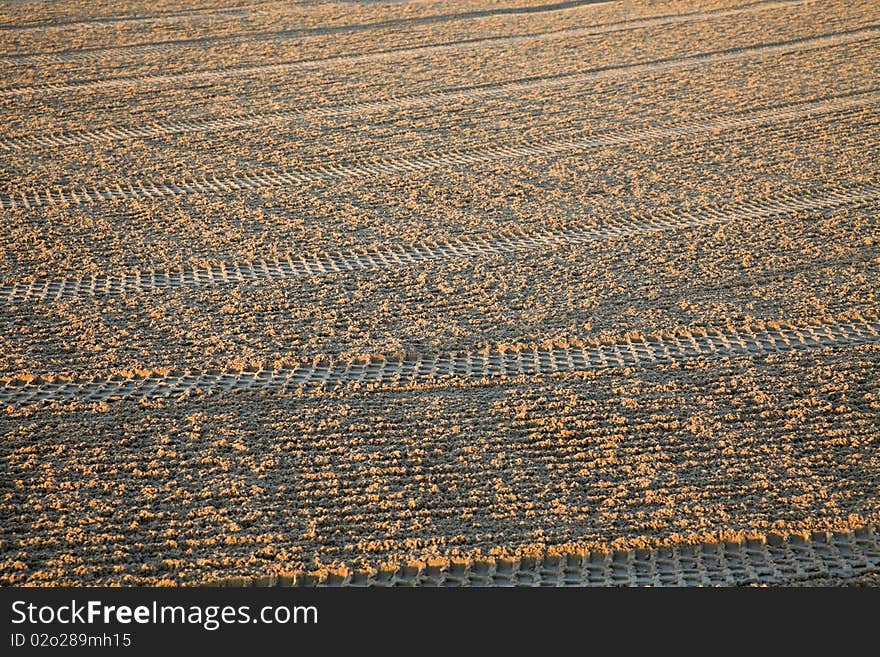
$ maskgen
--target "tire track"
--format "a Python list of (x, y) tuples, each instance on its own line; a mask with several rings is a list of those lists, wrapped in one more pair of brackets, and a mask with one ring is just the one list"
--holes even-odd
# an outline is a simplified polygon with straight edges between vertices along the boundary
[(301, 586), (305, 587), (474, 586), (709, 586), (780, 585), (826, 578), (850, 579), (880, 573), (880, 539), (876, 527), (871, 526), (843, 532), (814, 532), (808, 537), (776, 534), (736, 541), (707, 542), (696, 545), (678, 545), (648, 549), (544, 553), (538, 557), (491, 557), (475, 560), (449, 560), (441, 564), (413, 563), (397, 568), (383, 568), (373, 571), (348, 569), (347, 574), (332, 573), (314, 574), (305, 572), (279, 576), (225, 578), (204, 583), (210, 586)]
[(178, 398), (194, 394), (236, 393), (251, 390), (286, 391), (341, 388), (353, 384), (369, 386), (436, 384), (441, 381), (460, 380), (498, 381), (513, 377), (582, 372), (615, 368), (643, 367), (694, 360), (746, 357), (793, 351), (880, 343), (880, 319), (860, 319), (847, 321), (827, 321), (798, 325), (783, 325), (762, 330), (708, 330), (648, 336), (642, 339), (627, 337), (617, 341), (559, 348), (534, 347), (503, 351), (494, 349), (478, 353), (434, 356), (418, 355), (399, 360), (374, 359), (370, 362), (313, 361), (289, 368), (275, 369), (253, 368), (249, 371), (190, 370), (165, 374), (154, 373), (142, 378), (119, 376), (81, 380), (54, 380), (49, 377), (38, 377), (32, 380), (10, 379), (0, 380), (0, 402), (18, 407), (46, 402), (76, 402), (81, 403)]
[[(20, 32), (91, 27), (98, 25), (115, 25), (138, 24), (149, 22), (165, 22), (193, 18), (197, 19), (229, 16), (238, 17), (269, 13), (265, 6), (270, 5), (301, 7), (308, 5), (302, 2), (280, 2), (276, 0), (264, 0), (226, 8), (203, 8), (162, 13), (144, 16), (107, 16), (75, 21), (62, 21), (19, 24), (0, 24), (0, 32)], [(609, 1), (607, 0), (562, 0), (548, 5), (530, 5), (519, 7), (506, 7), (406, 18), (391, 19), (372, 24), (324, 28), (332, 32), (344, 31), (349, 27), (369, 29), (375, 26), (391, 26), (397, 24), (425, 24), (455, 20), (462, 20), (512, 15), (524, 15), (575, 9)], [(294, 31), (294, 36), (301, 36), (300, 32)]]
[(876, 104), (880, 98), (880, 92), (873, 91), (819, 101), (812, 101), (741, 115), (625, 131), (612, 131), (585, 138), (502, 146), (476, 151), (453, 151), (414, 158), (388, 158), (365, 163), (296, 170), (268, 170), (235, 177), (218, 178), (214, 176), (172, 183), (139, 180), (71, 189), (18, 190), (0, 198), (0, 208), (28, 210), (37, 207), (76, 206), (120, 199), (157, 199), (203, 193), (225, 193), (347, 179), (429, 171), (456, 166), (469, 166), (503, 160), (537, 156), (545, 156), (598, 148), (615, 147), (642, 141), (749, 127)]
[(446, 104), (452, 102), (477, 98), (496, 98), (519, 92), (558, 88), (589, 81), (676, 70), (742, 60), (757, 56), (777, 55), (839, 46), (872, 39), (880, 35), (880, 29), (871, 28), (847, 33), (825, 35), (812, 38), (696, 55), (682, 58), (666, 59), (601, 69), (580, 73), (542, 78), (534, 78), (420, 94), (403, 95), (385, 100), (352, 103), (268, 112), (256, 112), (238, 116), (203, 120), (178, 120), (153, 123), (135, 127), (120, 125), (90, 131), (42, 134), (0, 139), (0, 149), (9, 151), (64, 147), (107, 141), (153, 138), (185, 133), (225, 131), (254, 126), (267, 126), (294, 120), (364, 115), (377, 112)]
[(752, 14), (768, 10), (803, 5), (817, 0), (782, 0), (727, 10), (680, 15), (663, 18), (646, 19), (620, 25), (565, 29), (551, 32), (481, 38), (455, 42), (404, 47), (384, 50), (278, 63), (249, 65), (210, 70), (202, 70), (156, 75), (134, 76), (80, 81), (61, 84), (21, 87), (8, 87), (0, 90), (0, 97), (50, 93), (60, 93), (122, 87), (136, 87), (196, 80), (212, 80), (252, 74), (281, 73), (297, 70), (319, 69), (328, 64), (351, 63), (406, 58), (416, 54), (430, 54), (482, 47), (554, 40), (561, 38), (573, 38), (659, 26), (687, 23), (726, 17)]
[[(89, 61), (102, 61), (120, 56), (167, 54), (170, 48), (197, 48), (229, 43), (281, 42), (285, 40), (341, 34), (350, 34), (393, 27), (407, 27), (501, 16), (527, 15), (572, 10), (609, 0), (572, 0), (545, 5), (518, 7), (509, 7), (422, 16), (392, 18), (374, 22), (297, 28), (269, 31), (255, 31), (141, 43), (82, 48), (52, 52), (35, 52), (8, 54), (0, 54), (0, 60), (24, 64), (44, 64)], [(268, 12), (262, 10), (251, 14)]]
[(95, 274), (51, 280), (39, 279), (30, 282), (8, 283), (0, 286), (0, 303), (47, 302), (81, 297), (118, 296), (146, 291), (234, 284), (323, 276), (354, 271), (408, 267), (429, 262), (507, 254), (533, 249), (591, 242), (649, 233), (668, 232), (741, 221), (754, 221), (797, 212), (814, 212), (877, 201), (880, 197), (880, 185), (865, 184), (844, 189), (797, 197), (785, 194), (723, 207), (709, 207), (683, 212), (661, 212), (629, 222), (610, 222), (597, 225), (534, 233), (493, 235), (430, 243), (376, 247), (369, 250), (329, 253), (270, 260), (261, 259), (240, 263), (224, 262), (210, 267), (169, 270), (134, 271), (117, 276)]
[[(246, 32), (148, 43), (115, 45), (93, 48), (70, 50), (61, 52), (29, 53), (0, 55), (0, 61), (8, 61), (23, 64), (59, 64), (86, 61), (104, 61), (119, 56), (166, 54), (170, 48), (198, 48), (231, 42), (244, 43), (273, 42), (342, 33), (347, 34), (396, 26), (400, 27), (499, 16), (544, 13), (575, 9), (594, 4), (604, 0), (576, 0), (572, 2), (561, 2), (550, 5), (502, 8), (467, 12), (390, 19), (372, 23), (350, 24), (334, 26), (288, 29), (276, 31)], [(628, 25), (645, 20), (656, 20), (709, 12), (688, 12), (681, 14), (666, 14), (590, 26), (595, 28)], [(763, 3), (757, 2), (745, 6), (751, 6)]]

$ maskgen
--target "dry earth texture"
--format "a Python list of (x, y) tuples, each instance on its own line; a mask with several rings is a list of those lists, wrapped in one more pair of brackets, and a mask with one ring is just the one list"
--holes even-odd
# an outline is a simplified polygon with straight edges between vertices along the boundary
[(880, 4), (873, 0), (727, 0), (308, 2), (60, 0), (4, 2), (0, 6), (0, 432), (0, 583), (7, 585), (116, 584), (534, 585), (637, 584), (876, 584), (880, 568), (880, 230)]

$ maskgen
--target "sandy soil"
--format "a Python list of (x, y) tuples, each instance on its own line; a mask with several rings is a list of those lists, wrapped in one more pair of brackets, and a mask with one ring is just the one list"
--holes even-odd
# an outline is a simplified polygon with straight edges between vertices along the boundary
[[(0, 10), (0, 385), (3, 479), (0, 491), (0, 584), (195, 583), (398, 570), (403, 566), (615, 551), (660, 550), (761, 537), (870, 530), (880, 521), (878, 326), (880, 151), (878, 6), (872, 2), (606, 2), (549, 6), (545, 0), (449, 1), (401, 3), (157, 2), (6, 3)], [(872, 584), (880, 565), (873, 557), (859, 566), (706, 579), (672, 578), (672, 584)], [(535, 353), (535, 367), (497, 366), (488, 355)]]

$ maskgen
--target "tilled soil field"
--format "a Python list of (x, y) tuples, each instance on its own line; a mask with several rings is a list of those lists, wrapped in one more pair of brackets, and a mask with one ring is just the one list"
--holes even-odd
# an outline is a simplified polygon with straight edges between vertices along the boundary
[(758, 0), (549, 3), (545, 0), (382, 2), (152, 2), (61, 0), (0, 6), (0, 451), (0, 585), (104, 584), (491, 585), (873, 585), (880, 574), (880, 84), (880, 5), (871, 1)]

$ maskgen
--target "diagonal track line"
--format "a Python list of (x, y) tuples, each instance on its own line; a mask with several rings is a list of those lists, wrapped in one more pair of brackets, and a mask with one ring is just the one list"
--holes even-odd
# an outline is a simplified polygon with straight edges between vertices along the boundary
[[(43, 64), (111, 60), (117, 56), (167, 54), (170, 48), (202, 48), (216, 44), (232, 42), (243, 43), (281, 41), (341, 33), (346, 34), (389, 27), (420, 25), (457, 20), (500, 16), (543, 13), (576, 9), (596, 3), (596, 0), (586, 0), (586, 2), (562, 2), (549, 5), (501, 8), (459, 13), (386, 19), (375, 23), (350, 24), (319, 27), (287, 29), (276, 31), (248, 32), (207, 36), (158, 42), (113, 45), (42, 53), (0, 54), (0, 62), (5, 61), (21, 64)], [(628, 29), (645, 22), (649, 26), (666, 19), (697, 15), (710, 15), (727, 10), (720, 10), (657, 15), (640, 18), (591, 25), (588, 29), (603, 30), (595, 33), (605, 33)], [(756, 2), (744, 6), (756, 6), (764, 3)], [(489, 41), (499, 37), (484, 37)]]
[(90, 27), (101, 25), (117, 25), (164, 22), (178, 22), (189, 19), (196, 19), (213, 18), (225, 16), (242, 16), (250, 13), (247, 7), (231, 7), (227, 8), (212, 8), (181, 10), (143, 16), (110, 16), (98, 17), (82, 20), (22, 23), (18, 24), (0, 24), (0, 32), (29, 32)]
[(805, 4), (816, 0), (790, 0), (749, 6), (733, 9), (635, 21), (611, 28), (607, 26), (568, 29), (550, 32), (476, 39), (458, 42), (414, 46), (364, 53), (358, 53), (308, 60), (230, 67), (219, 69), (190, 71), (174, 73), (89, 80), (60, 84), (51, 84), (0, 89), (0, 97), (52, 93), (60, 93), (121, 87), (146, 86), (194, 80), (210, 80), (249, 75), (319, 69), (331, 64), (402, 59), (416, 54), (429, 54), (520, 43), (550, 41), (566, 38), (575, 38), (663, 25), (680, 24), (733, 16), (752, 14), (768, 10)]
[(223, 193), (307, 184), (313, 182), (429, 171), (444, 167), (464, 166), (525, 157), (553, 155), (588, 149), (620, 146), (645, 140), (682, 136), (720, 130), (737, 129), (877, 104), (880, 94), (874, 91), (818, 101), (812, 101), (740, 115), (708, 119), (699, 121), (621, 131), (606, 132), (591, 137), (496, 147), (478, 151), (453, 151), (414, 158), (395, 158), (350, 165), (331, 166), (300, 170), (266, 170), (245, 176), (218, 178), (213, 176), (172, 183), (137, 180), (111, 184), (70, 189), (20, 190), (0, 197), (0, 208), (31, 208), (45, 206), (72, 206), (97, 203), (116, 199), (163, 198), (204, 193)]
[[(76, 20), (14, 24), (0, 24), (0, 32), (22, 32), (77, 28), (111, 24), (122, 25), (155, 22), (168, 22), (229, 16), (235, 17), (252, 16), (258, 14), (277, 14), (277, 10), (266, 9), (265, 5), (282, 5), (282, 12), (291, 6), (302, 5), (307, 3), (273, 0), (250, 0), (246, 5), (240, 6), (181, 10), (142, 16), (107, 16)], [(499, 16), (511, 16), (573, 10), (603, 2), (608, 0), (560, 0), (544, 5), (511, 6), (423, 16), (393, 18), (374, 23), (335, 26), (323, 28), (305, 28), (301, 30), (291, 30), (293, 36), (307, 36), (310, 29), (332, 33), (397, 25), (416, 25), (458, 20), (475, 19)], [(157, 44), (156, 48), (167, 47), (172, 44)], [(229, 41), (224, 35), (217, 40)], [(230, 38), (239, 38), (242, 34), (235, 34)]]
[(581, 587), (586, 586), (739, 586), (755, 584), (779, 585), (825, 578), (850, 579), (880, 573), (880, 535), (874, 525), (842, 532), (813, 532), (810, 536), (769, 534), (761, 537), (732, 541), (705, 542), (693, 545), (671, 545), (648, 549), (622, 550), (543, 551), (533, 557), (489, 557), (477, 559), (434, 560), (430, 563), (409, 562), (405, 567), (363, 570), (346, 568), (320, 574), (307, 572), (251, 577), (230, 577), (205, 583), (216, 586), (379, 587), (412, 586), (430, 587), (521, 586)]
[(434, 384), (452, 380), (502, 381), (510, 377), (584, 372), (612, 368), (644, 367), (691, 360), (748, 357), (808, 349), (818, 349), (880, 343), (880, 319), (858, 319), (794, 325), (787, 324), (761, 330), (746, 328), (654, 335), (640, 339), (628, 337), (616, 341), (558, 348), (531, 347), (514, 350), (491, 350), (465, 354), (409, 357), (403, 360), (376, 360), (355, 362), (315, 361), (288, 368), (244, 371), (192, 370), (135, 378), (117, 377), (67, 381), (41, 377), (28, 381), (16, 379), (0, 380), (0, 403), (23, 406), (49, 402), (96, 402), (174, 398), (195, 394), (219, 394), (255, 390), (285, 391), (340, 388), (353, 383), (376, 386)]
[(852, 32), (710, 53), (680, 58), (659, 60), (565, 75), (529, 79), (419, 94), (403, 95), (384, 100), (311, 107), (303, 109), (257, 112), (238, 116), (196, 120), (182, 119), (134, 126), (120, 125), (87, 131), (26, 135), (18, 137), (0, 138), (0, 150), (26, 150), (63, 147), (108, 141), (152, 138), (184, 133), (227, 131), (245, 127), (274, 125), (293, 120), (364, 115), (383, 111), (432, 106), (468, 99), (503, 97), (520, 92), (559, 88), (590, 81), (677, 70), (747, 59), (759, 56), (778, 55), (837, 46), (873, 39), (880, 35), (880, 29), (871, 28)]
[(0, 302), (13, 304), (97, 296), (122, 296), (144, 291), (302, 278), (329, 275), (342, 272), (408, 267), (428, 262), (508, 254), (532, 249), (592, 242), (640, 234), (675, 231), (740, 221), (754, 221), (797, 212), (816, 212), (843, 206), (871, 202), (880, 199), (880, 185), (867, 184), (796, 197), (784, 194), (724, 207), (709, 207), (681, 212), (660, 212), (628, 222), (602, 223), (597, 225), (523, 234), (493, 235), (431, 243), (375, 247), (371, 249), (235, 263), (224, 262), (210, 267), (169, 270), (135, 271), (118, 276), (92, 275), (6, 284), (0, 286)]

